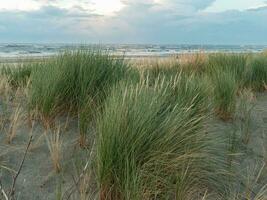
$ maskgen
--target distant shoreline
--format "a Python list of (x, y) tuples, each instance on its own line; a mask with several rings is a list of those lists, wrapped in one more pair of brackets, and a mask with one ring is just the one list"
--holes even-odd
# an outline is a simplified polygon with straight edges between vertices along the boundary
[[(185, 52), (169, 54), (132, 54), (134, 55), (126, 54), (114, 54), (115, 57), (123, 57), (128, 60), (129, 59), (151, 59), (156, 58), (154, 59), (161, 58), (169, 58), (182, 56), (198, 54), (198, 53), (211, 54), (215, 53), (238, 54), (245, 54), (250, 53), (254, 54), (261, 53), (264, 51), (258, 52), (239, 52), (217, 51), (213, 51), (215, 52), (209, 51), (196, 51), (194, 52)], [(56, 56), (61, 53), (56, 53), (58, 54), (50, 55), (37, 56), (35, 55), (19, 56), (1, 57), (0, 55), (0, 64), (6, 64), (19, 63), (24, 62), (22, 63), (29, 62), (39, 62), (47, 59), (52, 58)]]
[(0, 44), (0, 63), (7, 63), (19, 61), (33, 61), (40, 60), (52, 57), (66, 51), (81, 50), (99, 49), (107, 52), (113, 55), (118, 56), (123, 56), (127, 59), (137, 58), (166, 57), (170, 57), (182, 55), (187, 55), (194, 54), (199, 52), (210, 53), (217, 53), (221, 52), (228, 53), (256, 53), (261, 52), (267, 49), (267, 45), (203, 45), (197, 44), (193, 45), (185, 44), (101, 44), (97, 45), (93, 44), (42, 44), (35, 43), (31, 44), (18, 44), (14, 43), (8, 44)]

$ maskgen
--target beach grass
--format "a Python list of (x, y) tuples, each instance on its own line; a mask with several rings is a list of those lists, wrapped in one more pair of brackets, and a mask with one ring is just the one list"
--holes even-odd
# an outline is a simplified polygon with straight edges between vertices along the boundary
[(54, 169), (56, 173), (59, 173), (62, 169), (61, 165), (62, 159), (63, 150), (62, 145), (63, 145), (62, 138), (62, 134), (60, 128), (61, 127), (56, 127), (56, 130), (54, 131), (49, 131), (44, 133), (46, 138), (47, 144), (50, 154), (51, 159), (53, 166)]
[[(192, 95), (191, 104), (188, 97), (182, 98), (176, 103), (169, 103), (167, 93), (170, 92), (165, 89), (164, 84), (158, 83), (152, 88), (145, 84), (140, 84), (136, 86), (132, 86), (124, 85), (115, 87), (112, 91), (106, 102), (103, 114), (99, 115), (97, 122), (97, 149), (96, 158), (100, 192), (100, 199), (140, 199), (161, 198), (170, 198), (177, 196), (181, 199), (188, 199), (192, 194), (194, 190), (199, 191), (203, 191), (205, 187), (205, 181), (201, 177), (205, 176), (205, 170), (201, 168), (205, 163), (206, 154), (205, 149), (205, 135), (203, 131), (204, 122), (207, 117), (205, 113), (198, 112), (197, 107), (207, 103), (202, 101), (194, 102)], [(202, 185), (198, 184), (203, 181)]]
[[(30, 147), (29, 162), (36, 163), (34, 159), (41, 163), (35, 166), (36, 170), (44, 170), (46, 174), (45, 184), (57, 188), (48, 177), (61, 177), (59, 198), (70, 198), (64, 194), (64, 189), (75, 199), (82, 199), (91, 196), (95, 199), (105, 200), (174, 199), (180, 200), (223, 199), (236, 200), (251, 199), (264, 200), (267, 194), (265, 178), (266, 153), (260, 152), (259, 141), (266, 145), (262, 135), (257, 135), (260, 130), (253, 131), (255, 126), (264, 130), (260, 133), (265, 136), (264, 115), (267, 75), (267, 60), (265, 54), (238, 54), (226, 53), (206, 54), (202, 52), (186, 56), (182, 55), (169, 58), (146, 59), (134, 61), (112, 55), (100, 49), (68, 51), (42, 61), (5, 66), (1, 68), (0, 79), (0, 137), (8, 140), (7, 144), (10, 149), (19, 144), (25, 144), (25, 136), (34, 134), (34, 140)], [(78, 173), (69, 170), (74, 163), (73, 158), (84, 164)], [(49, 162), (37, 156), (50, 156)], [(258, 96), (264, 98), (256, 105)], [(27, 114), (30, 127), (26, 127)], [(254, 169), (245, 173), (248, 166)], [(74, 181), (74, 186), (70, 188), (70, 181)], [(256, 111), (253, 106), (259, 106)], [(27, 163), (25, 169), (31, 164)]]
[(18, 87), (22, 87), (26, 86), (28, 81), (31, 74), (32, 69), (32, 65), (30, 64), (19, 64), (15, 65), (15, 64), (13, 65), (5, 65), (1, 67), (0, 71), (1, 75), (7, 77), (8, 81), (11, 86), (16, 88)]
[(220, 53), (216, 54), (213, 54), (209, 55), (209, 61), (207, 67), (207, 72), (211, 74), (216, 74), (219, 70), (219, 73), (222, 72), (230, 73), (234, 78), (239, 87), (243, 87), (244, 82), (244, 78), (247, 65), (247, 61), (249, 56), (248, 54), (233, 54)]
[[(50, 60), (44, 62), (35, 67), (31, 75), (31, 83), (29, 105), (31, 110), (37, 108), (48, 121), (50, 121), (57, 115), (68, 110), (71, 106), (73, 113), (78, 113), (93, 108), (93, 106), (99, 105), (106, 95), (108, 88), (123, 78), (124, 75), (127, 71), (127, 66), (122, 59), (116, 59), (104, 52), (97, 50), (88, 51), (66, 52)], [(81, 123), (83, 123), (83, 119), (81, 119)]]
[(266, 56), (262, 55), (257, 55), (252, 58), (251, 59), (248, 65), (248, 69), (246, 71), (246, 83), (253, 89), (257, 91), (262, 91), (266, 90), (267, 80), (267, 54)]
[(223, 72), (217, 72), (217, 74), (214, 74), (213, 80), (214, 88), (214, 93), (213, 91), (214, 97), (214, 105), (216, 114), (223, 119), (226, 120), (232, 119), (235, 113), (236, 107), (237, 89), (238, 87), (236, 81), (234, 77), (231, 73)]

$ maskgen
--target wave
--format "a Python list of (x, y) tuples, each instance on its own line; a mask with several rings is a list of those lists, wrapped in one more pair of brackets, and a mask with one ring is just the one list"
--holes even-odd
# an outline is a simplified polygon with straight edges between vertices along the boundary
[(167, 45), (145, 44), (108, 44), (98, 45), (92, 44), (88, 45), (72, 44), (20, 44), (13, 43), (11, 44), (0, 44), (0, 57), (4, 57), (39, 56), (46, 56), (53, 55), (57, 54), (66, 50), (89, 49), (96, 47), (100, 47), (107, 51), (116, 55), (135, 56), (166, 56), (175, 54), (188, 53), (193, 53), (201, 51), (210, 52), (234, 52), (238, 53), (247, 52), (260, 52), (267, 48), (267, 45), (182, 45)]

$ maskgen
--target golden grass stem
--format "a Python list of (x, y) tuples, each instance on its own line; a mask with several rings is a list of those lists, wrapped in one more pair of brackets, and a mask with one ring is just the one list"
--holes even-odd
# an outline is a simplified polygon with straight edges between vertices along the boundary
[(62, 168), (61, 166), (62, 152), (63, 142), (61, 136), (60, 128), (57, 128), (55, 132), (49, 133), (45, 132), (46, 139), (50, 154), (51, 160), (52, 161), (54, 170), (58, 173), (60, 172)]
[(10, 144), (11, 144), (14, 138), (16, 137), (17, 131), (20, 125), (20, 120), (22, 112), (22, 109), (19, 105), (12, 114), (10, 118), (10, 124), (8, 132), (7, 143)]

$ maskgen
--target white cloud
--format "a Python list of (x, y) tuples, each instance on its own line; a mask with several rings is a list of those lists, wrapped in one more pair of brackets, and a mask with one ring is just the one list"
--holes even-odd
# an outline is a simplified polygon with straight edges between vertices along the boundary
[(59, 8), (70, 9), (74, 7), (80, 7), (84, 9), (85, 10), (92, 11), (98, 14), (102, 14), (109, 15), (123, 8), (123, 3), (119, 0), (22, 0), (7, 0), (9, 1), (4, 0), (0, 0), (0, 9), (5, 10), (11, 10), (28, 11), (37, 10), (44, 6), (54, 6)]
[(264, 0), (226, 0), (216, 0), (212, 5), (208, 7), (205, 11), (210, 12), (223, 12), (229, 10), (234, 10), (243, 11), (249, 9), (263, 7), (267, 5), (267, 2)]
[(34, 10), (39, 9), (41, 5), (39, 3), (32, 0), (25, 0), (21, 1), (15, 0), (1, 0), (0, 5), (0, 9), (5, 10)]
[[(14, 41), (17, 42), (72, 42), (129, 43), (261, 43), (266, 43), (267, 25), (265, 21), (267, 18), (267, 8), (240, 11), (236, 10), (216, 13), (205, 12), (205, 9), (213, 3), (213, 0), (149, 0), (145, 1), (137, 0), (122, 0), (124, 6), (112, 15), (100, 15), (95, 13), (91, 6), (87, 7), (88, 1), (84, 0), (76, 1), (68, 1), (69, 5), (61, 3), (68, 0), (35, 0), (35, 2), (43, 5), (39, 9), (23, 11), (8, 10), (0, 11), (0, 42)], [(50, 6), (44, 6), (45, 3)]]

